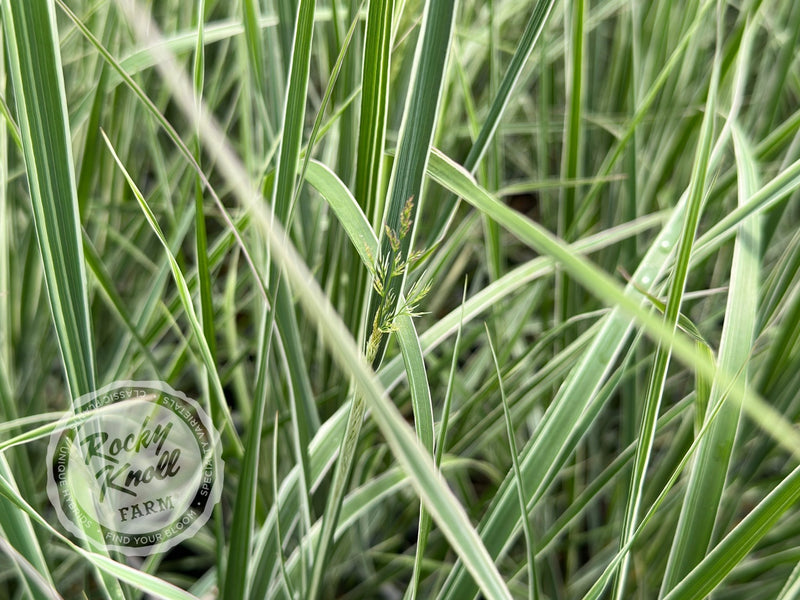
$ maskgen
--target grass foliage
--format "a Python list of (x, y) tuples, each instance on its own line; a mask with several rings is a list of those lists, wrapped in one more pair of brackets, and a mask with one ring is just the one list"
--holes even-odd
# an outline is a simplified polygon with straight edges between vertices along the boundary
[[(461, 599), (690, 598), (789, 600), (800, 595), (800, 432), (800, 233), (799, 6), (796, 2), (475, 0), (163, 0), (1, 0), (0, 47), (0, 598)], [(98, 552), (64, 533), (45, 494), (47, 437), (78, 396), (120, 379), (162, 380), (202, 402), (220, 431), (226, 470), (221, 502), (206, 527), (179, 547), (141, 559)]]

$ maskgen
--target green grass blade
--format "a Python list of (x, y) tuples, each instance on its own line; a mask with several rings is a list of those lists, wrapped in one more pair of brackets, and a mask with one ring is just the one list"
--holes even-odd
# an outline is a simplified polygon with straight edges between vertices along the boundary
[[(276, 511), (275, 529), (276, 539), (276, 551), (279, 556), (279, 561), (281, 577), (281, 586), (283, 590), (290, 599), (296, 597), (291, 585), (287, 571), (283, 548), (283, 538), (280, 525), (280, 510)], [(279, 498), (278, 483), (278, 455), (279, 457), (278, 444), (279, 437), (277, 434), (279, 427), (279, 416), (276, 411), (274, 422), (273, 456), (273, 496), (275, 499)]]
[[(500, 124), (501, 119), (512, 97), (512, 93), (545, 26), (556, 0), (538, 0), (527, 22), (523, 33), (500, 83), (496, 95), (493, 99), (488, 113), (483, 122), (480, 130), (464, 162), (464, 167), (470, 172), (474, 172), (483, 156), (489, 148), (491, 140)], [(435, 234), (434, 239), (438, 239), (443, 234), (454, 215), (457, 206), (456, 199), (448, 199), (434, 230)]]
[[(211, 276), (209, 267), (206, 216), (204, 201), (204, 187), (202, 179), (197, 173), (194, 178), (195, 224), (195, 256), (197, 264), (197, 278), (199, 282), (201, 322), (204, 337), (213, 361), (217, 365), (216, 334)], [(193, 76), (195, 99), (198, 109), (202, 104), (205, 81), (205, 52), (204, 35), (206, 8), (205, 0), (197, 0), (196, 18), (197, 42), (194, 53)], [(213, 511), (215, 528), (217, 539), (217, 567), (221, 572), (224, 566), (223, 551), (225, 544), (225, 537), (220, 506), (215, 506)], [(218, 392), (214, 385), (213, 376), (206, 370), (203, 385), (203, 392), (210, 397)], [(202, 163), (201, 148), (198, 130), (195, 150), (197, 163)], [(213, 400), (209, 400), (208, 405), (213, 406), (228, 403), (224, 396)]]
[(486, 331), (490, 349), (497, 374), (506, 427), (518, 497), (523, 530), (526, 544), (528, 580), (528, 599), (537, 599), (539, 595), (535, 562), (535, 550), (533, 534), (527, 509), (528, 502), (524, 495), (521, 469), (519, 463), (519, 454), (516, 443), (514, 427), (502, 381), (502, 375), (493, 343), (487, 326)]
[[(434, 463), (437, 468), (441, 467), (450, 415), (457, 359), (460, 345), (463, 321), (462, 317), (456, 336), (448, 380), (448, 385), (445, 393), (438, 435), (436, 440), (434, 452)], [(425, 551), (432, 526), (432, 522), (428, 514), (424, 512), (420, 514), (420, 522), (414, 566), (411, 583), (407, 589), (404, 597), (413, 600), (417, 597), (422, 576), (421, 572)], [(461, 305), (463, 317), (463, 307), (466, 300), (466, 281)]]
[(489, 144), (512, 97), (512, 93), (545, 26), (555, 4), (555, 0), (538, 0), (528, 20), (524, 31), (515, 49), (514, 53), (501, 81), (488, 113), (484, 120), (477, 138), (473, 144), (463, 166), (470, 171), (474, 171), (484, 153), (488, 150)]
[[(86, 127), (86, 138), (84, 142), (77, 182), (77, 195), (81, 208), (85, 207), (89, 196), (92, 182), (98, 170), (97, 167), (101, 154), (98, 148), (100, 139), (100, 120), (108, 84), (110, 71), (104, 61), (98, 65), (99, 74), (89, 117)], [(117, 30), (116, 10), (111, 9), (105, 17), (106, 21), (104, 26), (103, 41), (108, 46)]]
[(282, 88), (274, 82), (267, 83), (266, 79), (269, 63), (265, 60), (265, 56), (262, 33), (260, 25), (261, 20), (258, 3), (254, 0), (242, 0), (242, 5), (245, 40), (248, 52), (250, 73), (254, 81), (256, 92), (256, 105), (259, 109), (258, 114), (263, 121), (265, 131), (271, 136), (274, 128), (271, 122), (270, 113), (267, 108), (267, 101), (271, 100), (273, 104), (277, 105), (276, 89)]
[(88, 304), (71, 142), (58, 40), (55, 28), (55, 16), (51, 6), (44, 2), (17, 3), (6, 0), (3, 4), (3, 23), (9, 50), (8, 54), (25, 159), (34, 218), (51, 308), (69, 390), (73, 398), (95, 390), (95, 364)]
[(100, 255), (89, 239), (84, 239), (84, 256), (86, 263), (104, 294), (113, 308), (114, 312), (129, 331), (149, 365), (155, 366), (156, 361), (146, 342), (126, 308), (122, 299), (114, 286), (111, 275), (102, 263)]
[[(362, 63), (361, 86), (361, 105), (358, 120), (358, 133), (354, 188), (354, 194), (373, 228), (379, 230), (384, 211), (383, 185), (384, 181), (384, 151), (389, 111), (389, 86), (391, 63), (392, 20), (395, 0), (371, 0), (368, 5)], [(348, 323), (352, 331), (357, 332), (359, 342), (366, 335), (369, 324), (365, 314), (366, 307), (371, 291), (368, 282), (370, 272), (354, 259), (349, 271), (353, 289), (360, 291), (353, 296), (349, 312)]]
[[(719, 50), (720, 38), (717, 37), (717, 48), (699, 141), (695, 154), (688, 196), (687, 210), (669, 289), (669, 293), (664, 314), (664, 324), (674, 330), (677, 326), (693, 248), (700, 217), (703, 199), (706, 192), (708, 169), (712, 152), (713, 128), (717, 100), (716, 96), (720, 69)], [(620, 547), (625, 547), (636, 529), (647, 470), (652, 454), (656, 423), (665, 387), (666, 377), (672, 351), (669, 345), (662, 342), (658, 345), (649, 381), (641, 422), (636, 456), (625, 513), (623, 528), (620, 538)], [(624, 597), (629, 561), (627, 555), (622, 561), (617, 577), (614, 596), (618, 600)]]
[(291, 62), (293, 58), (293, 40), (297, 31), (296, 26), (299, 18), (296, 12), (298, 3), (291, 0), (276, 0), (278, 17), (278, 38), (280, 45), (280, 53), (283, 64), (283, 71), (287, 74), (291, 72)]
[[(505, 260), (504, 251), (501, 242), (499, 226), (492, 220), (484, 217), (484, 223), (487, 265), (491, 279), (494, 280), (501, 276)], [(489, 13), (488, 25), (489, 35), (488, 54), (487, 58), (489, 73), (489, 87), (490, 97), (495, 97), (497, 93), (499, 73), (499, 69), (497, 53), (498, 40), (497, 9), (494, 0), (490, 0), (488, 5)], [(490, 143), (489, 156), (484, 170), (485, 176), (484, 185), (487, 189), (494, 190), (499, 189), (503, 166), (502, 149), (502, 136), (496, 134)], [(470, 129), (474, 131), (473, 123), (471, 118)]]
[(797, 467), (710, 552), (665, 598), (665, 600), (699, 600), (708, 596), (730, 572), (775, 525), (783, 514), (795, 506), (800, 497), (800, 467)]
[(800, 594), (800, 564), (799, 562), (787, 580), (778, 597), (776, 600), (790, 600), (799, 596)]
[[(718, 416), (714, 425), (700, 446), (691, 473), (662, 588), (662, 594), (666, 594), (702, 560), (711, 541), (727, 476), (741, 409), (739, 402), (728, 400)], [(742, 372), (742, 379), (746, 380), (747, 372), (746, 365), (749, 359), (754, 338), (759, 280), (760, 222), (756, 219), (750, 219), (741, 225), (735, 242), (725, 321), (719, 352), (721, 368), (731, 372)], [(739, 202), (744, 204), (758, 186), (756, 169), (750, 148), (738, 128), (734, 126), (733, 135), (739, 174)], [(710, 409), (723, 400), (720, 385), (713, 385), (709, 405)]]
[(383, 210), (380, 192), (384, 161), (383, 154), (386, 131), (389, 93), (389, 80), (391, 61), (391, 32), (394, 0), (370, 0), (368, 9), (363, 56), (361, 111), (360, 115), (355, 186), (354, 194), (373, 227), (378, 229)]
[[(305, 115), (306, 102), (309, 80), (311, 48), (316, 0), (301, 0), (297, 8), (297, 15), (294, 24), (293, 46), (289, 62), (289, 76), (282, 123), (282, 132), (275, 183), (272, 190), (272, 205), (274, 213), (281, 223), (290, 223), (292, 203), (294, 197)], [(278, 272), (271, 272), (270, 287), (278, 289), (275, 306), (276, 318), (283, 343), (294, 367), (291, 372), (295, 400), (291, 405), (296, 446), (304, 473), (304, 496), (310, 499), (307, 447), (320, 422), (307, 374), (306, 361), (301, 347), (300, 336), (292, 300), (286, 285), (277, 286)], [(310, 510), (306, 502), (305, 517), (310, 527)]]
[[(9, 129), (10, 114), (4, 109), (5, 118), (0, 121), (0, 147), (5, 150), (0, 156), (0, 291), (0, 330), (4, 333), (0, 333), (0, 398), (6, 419), (13, 418), (16, 412), (10, 397), (12, 385), (11, 381), (13, 349), (12, 337), (13, 325), (12, 303), (9, 297), (11, 269), (11, 238), (12, 234), (7, 190), (8, 186), (8, 167)], [(4, 30), (0, 26), (0, 92), (5, 93), (6, 87), (6, 52)], [(18, 147), (22, 151), (21, 141), (17, 135)], [(13, 123), (12, 128), (17, 126)]]
[[(431, 156), (430, 175), (449, 190), (490, 215), (516, 236), (540, 252), (550, 255), (560, 262), (569, 273), (595, 294), (608, 289), (607, 302), (618, 305), (605, 320), (603, 326), (554, 399), (536, 438), (523, 450), (520, 464), (524, 480), (530, 487), (526, 496), (535, 500), (544, 484), (560, 466), (555, 460), (564, 453), (563, 443), (567, 440), (574, 425), (574, 415), (583, 411), (606, 376), (627, 339), (632, 324), (624, 313), (633, 315), (652, 332), (659, 331), (655, 338), (670, 339), (671, 332), (663, 330), (662, 322), (642, 309), (636, 299), (637, 290), (630, 284), (623, 294), (613, 290), (617, 285), (540, 227), (496, 200), (478, 186), (465, 170), (440, 153), (436, 152)], [(491, 509), (483, 519), (479, 530), (489, 552), (495, 557), (510, 543), (520, 517), (519, 512), (514, 510), (517, 500), (515, 480), (512, 475), (505, 480)], [(646, 288), (654, 282), (667, 267), (670, 250), (677, 242), (680, 231), (680, 220), (686, 210), (682, 201), (654, 241), (631, 280)], [(470, 595), (473, 588), (458, 565), (451, 574), (440, 596), (452, 600)], [(674, 337), (673, 344), (692, 354), (694, 346)]]
[(423, 446), (433, 457), (434, 447), (434, 430), (432, 400), (422, 350), (413, 320), (410, 315), (401, 315), (396, 322), (398, 340), (405, 367), (407, 378), (411, 392), (416, 434)]
[(314, 148), (319, 136), (325, 111), (330, 101), (340, 73), (349, 49), (359, 21), (357, 16), (352, 22), (344, 40), (327, 85), (324, 95), (313, 124), (306, 147), (305, 154), (302, 165), (299, 172), (299, 179), (301, 184), (296, 186), (290, 207), (289, 213), (290, 215), (299, 197), (302, 186)]
[(312, 600), (316, 600), (321, 594), (325, 570), (329, 566), (328, 562), (333, 541), (347, 487), (350, 477), (358, 439), (367, 406), (361, 397), (354, 396), (351, 402), (346, 425), (341, 438), (341, 442), (330, 488), (327, 495), (325, 509), (322, 517), (321, 530), (314, 553), (312, 574), (307, 596)]
[(627, 126), (624, 132), (604, 159), (596, 173), (597, 178), (586, 193), (582, 201), (582, 206), (592, 206), (603, 187), (606, 178), (611, 174), (614, 167), (622, 156), (627, 146), (634, 138), (635, 132), (658, 99), (659, 95), (671, 77), (680, 66), (680, 62), (704, 21), (703, 19), (714, 4), (712, 0), (706, 0), (695, 14), (693, 20), (653, 81), (646, 93), (641, 98), (636, 111)]
[[(444, 86), (444, 77), (454, 26), (455, 0), (436, 0), (425, 3), (420, 41), (417, 45), (412, 71), (412, 82), (406, 101), (395, 160), (390, 178), (386, 212), (379, 233), (382, 241), (380, 258), (385, 258), (388, 265), (393, 265), (396, 256), (401, 264), (407, 264), (415, 235), (415, 227), (421, 199), (422, 185), (434, 135), (434, 130)], [(369, 303), (367, 323), (372, 324), (380, 313), (391, 315), (395, 313), (408, 273), (404, 270), (402, 274), (388, 277), (384, 295), (373, 292)], [(372, 365), (376, 368), (383, 361), (388, 335), (380, 335)], [(391, 231), (400, 240), (396, 251), (386, 231)], [(368, 339), (373, 332), (367, 332)]]
[[(567, 84), (566, 95), (568, 102), (568, 109), (565, 115), (564, 137), (561, 164), (561, 179), (572, 180), (581, 177), (581, 160), (583, 133), (582, 121), (584, 98), (583, 88), (584, 70), (584, 52), (585, 40), (584, 25), (586, 12), (584, 0), (578, 0), (566, 8), (565, 29), (568, 36), (567, 69)], [(568, 241), (574, 236), (577, 190), (571, 186), (562, 188), (559, 204), (558, 233), (561, 238)], [(567, 277), (560, 275), (557, 279), (558, 292), (557, 321), (562, 322), (575, 312), (576, 301), (575, 294), (576, 290)]]
[[(200, 177), (196, 175), (195, 180), (195, 251), (197, 263), (197, 274), (199, 283), (202, 324), (205, 338), (208, 345), (212, 358), (216, 356), (216, 345), (214, 319), (214, 314), (208, 258), (208, 245), (206, 229), (206, 220), (203, 196), (203, 183)], [(202, 103), (205, 73), (205, 48), (203, 42), (203, 33), (205, 21), (205, 0), (198, 0), (197, 7), (197, 43), (193, 68), (194, 89), (198, 106)], [(200, 150), (200, 143), (198, 138), (196, 158), (199, 165), (201, 161)], [(207, 385), (212, 388), (210, 380)]]
[[(432, 400), (424, 360), (416, 330), (412, 318), (408, 315), (402, 315), (397, 320), (397, 337), (401, 351), (411, 392), (415, 429), (416, 434), (425, 449), (433, 456), (434, 452), (434, 429)], [(431, 517), (422, 506), (420, 510), (417, 544), (412, 582), (407, 591), (408, 597), (412, 599), (416, 597), (416, 591), (419, 581), (421, 565), (424, 555), (427, 541), (426, 536), (431, 526)]]
[(454, 383), (464, 321), (464, 310), (466, 302), (467, 285), (467, 281), (465, 280), (461, 304), (460, 317), (453, 348), (453, 352), (450, 365), (447, 388), (445, 394), (437, 439), (435, 449), (435, 455), (434, 459), (437, 467), (441, 465), (442, 458), (444, 454), (447, 438), (447, 431), (449, 423), (453, 393), (454, 393)]
[(316, 0), (299, 0), (298, 11), (290, 65), (289, 80), (285, 104), (285, 112), (282, 125), (282, 134), (275, 186), (273, 190), (272, 201), (276, 216), (285, 224), (290, 213), (291, 204), (294, 197), (302, 137), (309, 78), (312, 37), (316, 4)]

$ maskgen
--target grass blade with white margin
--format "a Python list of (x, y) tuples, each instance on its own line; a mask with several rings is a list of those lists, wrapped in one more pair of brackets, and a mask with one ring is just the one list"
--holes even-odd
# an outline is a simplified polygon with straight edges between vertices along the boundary
[(359, 23), (359, 18), (357, 15), (353, 20), (342, 44), (342, 46), (333, 68), (310, 133), (299, 174), (300, 183), (296, 185), (294, 193), (289, 209), (290, 215), (299, 197), (302, 186), (315, 145), (318, 139), (325, 111), (330, 101), (346, 56), (355, 32)]
[(800, 498), (800, 467), (797, 467), (717, 545), (689, 575), (685, 578), (666, 596), (664, 600), (700, 600), (708, 595), (752, 549), (763, 536), (770, 532), (784, 513), (794, 507)]
[[(561, 177), (565, 180), (574, 180), (581, 176), (582, 141), (584, 137), (582, 123), (584, 66), (583, 61), (585, 41), (584, 24), (586, 16), (585, 0), (578, 0), (565, 6), (565, 35), (568, 39), (566, 57), (566, 94), (569, 107), (564, 116), (564, 136), (561, 163)], [(558, 236), (568, 241), (575, 235), (574, 227), (577, 199), (577, 189), (571, 185), (561, 189), (558, 206)], [(576, 288), (563, 273), (558, 272), (556, 278), (557, 294), (556, 319), (558, 323), (565, 321), (570, 314), (575, 314)]]
[[(291, 219), (292, 202), (294, 197), (305, 116), (305, 108), (309, 82), (310, 62), (316, 0), (300, 0), (294, 22), (292, 55), (282, 57), (289, 62), (289, 77), (282, 117), (282, 131), (277, 169), (271, 197), (273, 214), (282, 223), (289, 223)], [(307, 528), (311, 526), (311, 511), (308, 448), (309, 443), (320, 424), (301, 341), (299, 329), (290, 290), (285, 284), (277, 285), (281, 274), (276, 270), (271, 270), (269, 282), (270, 289), (276, 289), (274, 309), (281, 339), (294, 367), (290, 372), (290, 381), (293, 388), (290, 405), (295, 450), (303, 471), (303, 517)], [(266, 340), (262, 339), (260, 346), (261, 356), (266, 357)], [(283, 22), (281, 31), (288, 27), (289, 23)], [(264, 331), (265, 335), (270, 336), (272, 331)]]
[(5, 0), (3, 4), (3, 19), (16, 103), (17, 117), (21, 133), (34, 219), (58, 342), (71, 395), (76, 398), (95, 389), (95, 367), (75, 181), (63, 79), (53, 8), (47, 1), (21, 2)]
[[(417, 45), (412, 68), (411, 87), (408, 93), (399, 134), (399, 140), (390, 180), (386, 207), (381, 229), (377, 233), (381, 242), (381, 259), (386, 259), (388, 265), (394, 265), (397, 255), (401, 264), (407, 264), (413, 245), (425, 172), (431, 150), (436, 122), (444, 87), (444, 74), (450, 49), (455, 17), (455, 0), (430, 0), (425, 3), (420, 41)], [(405, 269), (402, 274), (388, 277), (385, 294), (381, 295), (373, 291), (370, 299), (366, 323), (371, 326), (379, 312), (391, 315), (396, 312), (407, 274)], [(379, 366), (385, 353), (388, 336), (381, 334), (372, 364), (375, 369)], [(394, 243), (387, 231), (393, 232), (394, 238), (400, 237), (397, 250), (393, 249)], [(401, 235), (403, 221), (408, 224), (406, 235)], [(372, 334), (368, 330), (367, 339)]]
[[(425, 449), (433, 456), (434, 450), (434, 429), (432, 400), (423, 356), (418, 336), (411, 315), (402, 315), (396, 320), (397, 336), (411, 392), (415, 429), (417, 436)], [(420, 510), (418, 533), (412, 584), (409, 588), (411, 594), (410, 598), (415, 598), (414, 591), (419, 580), (421, 565), (426, 545), (426, 540), (420, 532), (427, 532), (431, 526), (430, 516), (423, 506)]]
[[(661, 590), (662, 595), (667, 593), (702, 560), (712, 539), (740, 417), (741, 404), (729, 398), (698, 450), (691, 471)], [(750, 356), (758, 310), (760, 219), (752, 218), (740, 225), (734, 248), (728, 297), (719, 353), (720, 368), (729, 372), (742, 372), (741, 376), (746, 382), (747, 374), (746, 364)], [(733, 136), (739, 176), (739, 204), (743, 204), (758, 187), (756, 169), (749, 146), (738, 127), (734, 125)], [(716, 382), (712, 387), (709, 409), (723, 401), (721, 386)]]
[[(58, 593), (51, 582), (42, 575), (39, 570), (33, 567), (21, 553), (16, 550), (16, 546), (11, 543), (0, 532), (0, 553), (5, 554), (13, 563), (16, 569), (25, 575), (23, 580), (26, 585), (24, 592), (26, 597), (35, 598), (41, 598), (49, 600), (62, 600), (62, 598)], [(32, 585), (32, 590), (28, 583)]]
[[(213, 361), (217, 363), (214, 309), (211, 278), (209, 265), (206, 214), (204, 203), (204, 188), (202, 178), (195, 173), (194, 182), (195, 216), (195, 252), (197, 279), (199, 284), (201, 321), (203, 333)], [(197, 44), (194, 52), (193, 71), (194, 92), (198, 106), (203, 96), (205, 80), (205, 57), (204, 34), (206, 6), (205, 0), (196, 0)], [(223, 550), (225, 546), (225, 533), (220, 506), (216, 504), (213, 510), (213, 519), (217, 544), (216, 557), (218, 570), (222, 571), (224, 567)], [(203, 375), (203, 394), (210, 396), (217, 393), (211, 374), (205, 369)], [(196, 156), (198, 165), (202, 160), (199, 133), (197, 131)], [(223, 397), (216, 400), (208, 400), (209, 407), (219, 403), (227, 403)]]
[[(400, 303), (407, 270), (396, 274), (394, 264), (407, 264), (412, 246), (424, 175), (432, 140), (444, 82), (444, 76), (454, 24), (455, 0), (426, 1), (424, 8), (421, 38), (416, 47), (412, 69), (411, 84), (400, 129), (397, 154), (390, 179), (384, 229), (393, 235), (386, 235), (381, 231), (382, 241), (380, 253), (375, 255), (372, 268), (376, 272), (385, 257), (388, 266), (386, 278), (381, 283), (385, 289), (381, 294), (374, 289), (370, 298), (366, 324), (373, 329), (367, 332), (367, 357), (375, 369), (382, 361), (389, 335), (383, 329), (387, 320), (392, 327)], [(350, 470), (366, 407), (363, 399), (356, 393), (351, 409), (323, 518), (323, 525), (312, 574), (310, 597), (315, 598), (318, 593)], [(433, 440), (431, 427), (430, 439), (431, 453)]]
[[(3, 415), (7, 421), (13, 417), (14, 405), (12, 400), (13, 386), (10, 375), (13, 370), (12, 317), (12, 308), (8, 292), (10, 288), (11, 250), (11, 236), (10, 209), (7, 196), (8, 176), (8, 155), (3, 151), (0, 155), (0, 406), (4, 407)], [(38, 573), (30, 575), (25, 571), (18, 569), (26, 593), (37, 599), (43, 597), (34, 579), (43, 578), (48, 584), (52, 584), (52, 578), (28, 517), (18, 511), (4, 498), (0, 501), (0, 535), (10, 542), (12, 547)], [(0, 26), (0, 93), (6, 90), (5, 49), (3, 30)], [(0, 474), (7, 478), (12, 486), (15, 486), (14, 476), (4, 454), (0, 459)], [(9, 145), (8, 129), (6, 119), (0, 119), (0, 148), (6, 149)], [(18, 142), (21, 150), (21, 140), (18, 135), (12, 134), (12, 138)], [(9, 127), (14, 128), (13, 122)]]
[[(366, 37), (364, 42), (361, 90), (361, 112), (358, 134), (356, 162), (355, 196), (359, 199), (375, 227), (383, 211), (378, 206), (379, 191), (383, 172), (383, 146), (386, 133), (386, 114), (388, 107), (388, 79), (390, 56), (388, 45), (391, 34), (391, 23), (394, 0), (380, 0), (369, 3), (366, 26)], [(356, 290), (345, 308), (345, 320), (352, 331), (358, 332), (356, 339), (361, 341), (366, 324), (364, 317), (364, 305), (371, 291), (368, 282), (369, 270), (351, 253), (343, 270), (349, 277), (351, 289)], [(332, 75), (332, 79), (338, 72), (359, 21), (358, 10), (354, 10), (355, 17), (343, 44)], [(345, 72), (345, 82), (356, 77), (354, 73), (357, 54), (350, 52), (348, 68)], [(309, 141), (313, 142), (325, 102), (323, 101)], [(346, 115), (355, 124), (352, 108)], [(306, 153), (304, 169), (311, 155), (310, 149)], [(330, 97), (330, 84), (325, 93), (325, 101)], [(349, 146), (350, 135), (346, 137)]]
[[(71, 138), (54, 8), (48, 1), (16, 2), (5, 0), (2, 4), (2, 16), (28, 182), (35, 226), (52, 315), (70, 396), (74, 399), (95, 389), (95, 363), (74, 169), (71, 148)], [(101, 573), (97, 580), (103, 594), (117, 598), (122, 598), (122, 590), (116, 581)], [(36, 567), (42, 567), (42, 560), (29, 541), (21, 547), (34, 552), (25, 557)], [(20, 532), (27, 538), (25, 522), (20, 518)]]
[[(192, 98), (191, 87), (172, 56), (166, 55), (158, 65), (165, 86), (170, 90), (178, 108), (187, 116), (192, 124), (199, 124), (205, 148), (216, 161), (220, 173), (229, 184), (238, 201), (250, 211), (254, 225), (260, 228), (269, 244), (272, 257), (284, 271), (285, 276), (312, 323), (316, 325), (323, 341), (342, 370), (352, 376), (357, 388), (369, 404), (372, 415), (397, 459), (411, 477), (415, 489), (455, 551), (467, 566), (488, 599), (511, 598), (509, 591), (459, 502), (437, 474), (431, 457), (423, 452), (415, 435), (388, 397), (374, 373), (367, 364), (349, 332), (291, 243), (287, 243), (287, 235), (282, 226), (271, 217), (255, 190), (241, 162), (227, 143), (225, 136), (206, 111), (198, 112)], [(125, 10), (137, 39), (148, 40), (157, 29), (143, 10)]]
[(298, 11), (290, 67), (289, 85), (286, 98), (282, 127), (282, 134), (276, 178), (272, 196), (272, 201), (276, 216), (282, 222), (286, 222), (289, 216), (295, 188), (305, 115), (305, 109), (308, 87), (310, 66), (311, 48), (316, 0), (299, 0)]
[[(669, 286), (669, 292), (664, 315), (664, 324), (674, 331), (677, 326), (693, 248), (706, 189), (706, 181), (712, 148), (720, 64), (720, 51), (721, 36), (718, 31), (717, 44), (711, 78), (699, 140), (695, 154), (688, 195), (688, 205), (675, 264)], [(620, 538), (620, 549), (626, 545), (636, 529), (648, 466), (653, 448), (655, 429), (672, 352), (670, 345), (659, 340), (649, 381), (639, 432), (636, 457), (626, 505), (623, 529)], [(617, 600), (624, 598), (630, 558), (627, 554), (622, 561), (617, 575), (614, 596)]]
[[(453, 392), (453, 388), (460, 345), (463, 322), (463, 308), (466, 301), (467, 281), (465, 281), (461, 305), (461, 319), (454, 344), (447, 387), (443, 404), (439, 429), (435, 445), (434, 462), (437, 469), (441, 467), (450, 415)], [(420, 520), (420, 524), (417, 539), (417, 547), (415, 555), (414, 569), (411, 582), (405, 594), (405, 598), (412, 600), (416, 599), (421, 579), (422, 562), (433, 522), (428, 518)]]
[(697, 31), (704, 22), (705, 15), (713, 5), (714, 0), (705, 0), (694, 15), (694, 19), (688, 26), (685, 32), (660, 71), (654, 79), (647, 92), (640, 100), (635, 113), (628, 123), (624, 133), (605, 157), (602, 164), (597, 170), (594, 182), (586, 193), (582, 200), (582, 206), (587, 207), (591, 206), (602, 189), (617, 162), (622, 156), (627, 145), (633, 140), (637, 129), (658, 99), (661, 92), (675, 71), (681, 67), (680, 62), (692, 41), (696, 39)]
[[(460, 331), (462, 324), (469, 322), (488, 310), (497, 302), (509, 296), (532, 281), (553, 273), (554, 260), (547, 255), (534, 259), (512, 271), (479, 292), (429, 329), (420, 336), (424, 354), (430, 352), (451, 335)], [(311, 161), (308, 181), (322, 193), (344, 226), (355, 248), (377, 248), (377, 241), (372, 233), (372, 246), (366, 242), (371, 231), (365, 217), (345, 186), (328, 168)], [(341, 438), (349, 405), (345, 405), (326, 422), (313, 440), (309, 450), (313, 484), (317, 485), (325, 469), (335, 455), (338, 446), (330, 442)], [(576, 242), (572, 247), (577, 253), (602, 249), (608, 245), (650, 228), (662, 220), (658, 214), (631, 224)], [(254, 564), (256, 583), (252, 589), (260, 595), (265, 594), (270, 570), (264, 569), (262, 560), (272, 559), (271, 550), (274, 546), (274, 530), (277, 513), (272, 509), (256, 542), (257, 549)], [(294, 467), (281, 484), (279, 506), (281, 519), (289, 519), (298, 513), (293, 503), (297, 493), (298, 468)], [(381, 381), (391, 389), (398, 384), (403, 375), (402, 358), (397, 356), (380, 370)], [(443, 447), (444, 421), (439, 430), (440, 442), (437, 446), (437, 456)], [(362, 259), (368, 263), (369, 253), (363, 249)]]
[[(662, 321), (642, 308), (637, 298), (638, 292), (630, 284), (623, 293), (609, 276), (575, 253), (541, 227), (495, 199), (478, 185), (467, 171), (435, 149), (429, 164), (430, 175), (442, 185), (480, 210), (488, 213), (522, 241), (541, 253), (548, 254), (563, 264), (565, 270), (595, 295), (616, 307), (603, 323), (603, 328), (559, 391), (548, 412), (539, 434), (523, 451), (522, 469), (525, 479), (539, 491), (560, 466), (554, 462), (573, 425), (575, 411), (580, 410), (598, 388), (625, 342), (633, 322), (624, 313), (634, 316), (654, 340), (672, 344), (674, 354), (685, 364), (713, 379), (716, 369), (705, 356), (700, 356), (694, 344), (665, 327)], [(496, 557), (510, 544), (518, 527), (519, 513), (512, 510), (516, 501), (513, 477), (507, 477), (492, 507), (479, 528), (488, 550)], [(672, 216), (641, 262), (632, 279), (638, 286), (646, 288), (656, 281), (669, 265), (669, 253), (678, 240), (686, 199), (681, 199)], [(754, 394), (734, 386), (730, 394), (741, 398), (743, 394), (748, 398), (744, 405), (750, 415), (761, 427), (794, 452), (798, 451), (798, 437), (785, 420)], [(441, 596), (453, 599), (465, 597), (469, 592), (469, 583), (457, 565), (448, 579)], [(719, 144), (709, 162), (715, 165), (721, 153)], [(538, 492), (527, 496), (536, 501)], [(731, 374), (725, 374), (725, 381), (731, 382)]]
[(369, 4), (364, 42), (362, 79), (361, 108), (354, 194), (373, 227), (377, 227), (383, 211), (380, 195), (380, 188), (384, 159), (383, 153), (387, 124), (389, 81), (391, 58), (391, 29), (394, 0), (371, 0)]
[[(28, 516), (24, 512), (17, 510), (10, 500), (4, 497), (0, 497), (0, 537), (9, 542), (12, 546), (36, 573), (30, 573), (26, 570), (22, 570), (21, 581), (27, 593), (32, 597), (37, 599), (45, 597), (38, 582), (39, 579), (51, 586), (53, 582), (51, 575)], [(13, 473), (4, 454), (0, 458), (0, 476), (6, 479), (11, 490), (22, 498), (13, 478)]]
[[(261, 324), (261, 351), (263, 355), (259, 357), (259, 367), (256, 378), (255, 401), (249, 422), (241, 471), (238, 483), (231, 526), (230, 545), (228, 550), (227, 567), (224, 579), (224, 590), (223, 597), (246, 598), (248, 589), (247, 578), (248, 557), (250, 556), (255, 519), (255, 513), (258, 487), (259, 462), (261, 450), (262, 429), (269, 388), (269, 358), (271, 350), (276, 311), (272, 310), (264, 317), (265, 322)], [(279, 438), (276, 414), (275, 441)], [(282, 284), (279, 277), (276, 285)], [(276, 522), (276, 533), (280, 532)]]
[(280, 87), (279, 83), (273, 81), (268, 84), (265, 80), (268, 63), (264, 57), (263, 36), (260, 26), (259, 3), (254, 0), (242, 0), (242, 18), (249, 63), (249, 72), (254, 81), (253, 85), (255, 89), (255, 101), (259, 117), (263, 120), (265, 132), (272, 138), (273, 129), (267, 104), (268, 94), (273, 104), (277, 105), (275, 89)]
[(800, 596), (800, 563), (797, 565), (790, 575), (781, 591), (779, 597), (775, 600), (791, 600)]

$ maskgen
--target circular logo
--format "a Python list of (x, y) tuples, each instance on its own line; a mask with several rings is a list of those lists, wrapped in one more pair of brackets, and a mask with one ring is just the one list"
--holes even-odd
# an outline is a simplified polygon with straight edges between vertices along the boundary
[(219, 435), (208, 416), (196, 402), (162, 382), (122, 381), (110, 385), (76, 400), (76, 414), (63, 418), (51, 436), (48, 447), (48, 495), (64, 528), (96, 546), (140, 556), (167, 550), (198, 531), (208, 519), (221, 494), (223, 464), (219, 449)]

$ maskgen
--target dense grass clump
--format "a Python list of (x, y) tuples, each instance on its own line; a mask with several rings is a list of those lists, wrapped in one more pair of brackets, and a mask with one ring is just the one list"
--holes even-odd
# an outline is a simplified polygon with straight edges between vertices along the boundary
[[(509, 0), (183, 1), (0, 0), (0, 598), (438, 598), (791, 599), (800, 597), (800, 433), (800, 233), (799, 3)], [(63, 529), (47, 496), (45, 454), (53, 423), (76, 408), (77, 398), (119, 380), (160, 380), (198, 400), (220, 430), (225, 472), (221, 499), (206, 527), (168, 552), (132, 558), (87, 545)]]

